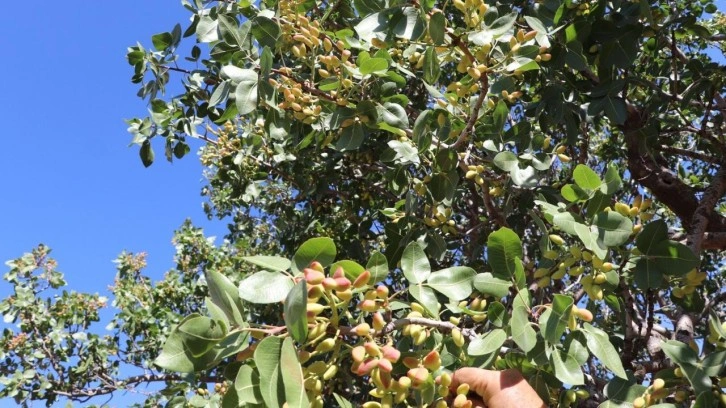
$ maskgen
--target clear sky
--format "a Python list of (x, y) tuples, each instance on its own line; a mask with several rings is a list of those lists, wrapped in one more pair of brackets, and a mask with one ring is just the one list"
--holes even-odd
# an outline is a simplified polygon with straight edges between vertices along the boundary
[[(122, 251), (147, 251), (149, 264), (146, 273), (157, 280), (173, 265), (174, 249), (170, 242), (173, 232), (188, 217), (211, 235), (222, 236), (226, 229), (224, 221), (208, 222), (201, 208), (202, 171), (196, 153), (170, 165), (157, 151), (157, 162), (146, 170), (139, 161), (138, 147), (128, 147), (131, 137), (126, 131), (125, 118), (146, 115), (146, 105), (136, 95), (136, 86), (129, 81), (134, 70), (125, 61), (126, 48), (138, 41), (150, 48), (152, 34), (172, 29), (178, 21), (186, 28), (189, 14), (177, 0), (125, 0), (119, 1), (29, 2), (12, 6), (0, 15), (0, 48), (4, 62), (0, 66), (0, 82), (5, 92), (0, 108), (5, 119), (3, 145), (0, 151), (0, 276), (7, 271), (3, 261), (15, 258), (40, 243), (50, 246), (72, 290), (108, 295), (115, 273), (113, 259)], [(111, 406), (124, 406), (135, 397), (114, 397)], [(6, 296), (12, 290), (6, 282), (0, 280), (0, 296)], [(202, 144), (191, 142), (194, 153)], [(107, 321), (98, 326), (102, 331)], [(4, 399), (2, 406), (12, 402)]]
[[(0, 67), (0, 80), (6, 93), (0, 105), (5, 118), (3, 147), (0, 151), (0, 178), (3, 193), (0, 202), (0, 261), (16, 257), (41, 242), (50, 246), (71, 287), (80, 291), (103, 292), (114, 277), (113, 259), (123, 250), (149, 252), (150, 275), (158, 277), (172, 264), (173, 247), (169, 242), (173, 232), (188, 216), (197, 224), (209, 227), (201, 207), (202, 172), (197, 156), (193, 154), (170, 165), (157, 150), (157, 162), (146, 170), (138, 159), (138, 147), (127, 147), (131, 138), (122, 119), (146, 115), (145, 102), (136, 97), (136, 85), (129, 83), (133, 68), (125, 62), (126, 47), (138, 41), (149, 47), (151, 34), (171, 29), (176, 22), (186, 23), (189, 15), (178, 0), (127, 0), (120, 2), (31, 2), (0, 15), (0, 47), (5, 62)], [(215, 222), (213, 230), (220, 234), (224, 232), (224, 222)], [(0, 294), (6, 294), (9, 288), (0, 283)], [(194, 151), (201, 145), (192, 141)]]

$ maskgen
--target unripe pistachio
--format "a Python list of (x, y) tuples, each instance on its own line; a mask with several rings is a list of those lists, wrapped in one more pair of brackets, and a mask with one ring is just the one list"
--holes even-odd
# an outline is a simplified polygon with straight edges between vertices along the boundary
[(323, 374), (323, 380), (329, 380), (334, 377), (337, 373), (338, 369), (338, 365), (332, 364), (326, 370)]
[(629, 215), (630, 208), (628, 205), (621, 202), (616, 202), (614, 205), (614, 209), (619, 213), (624, 216), (628, 217)]
[(346, 301), (350, 300), (352, 298), (353, 294), (352, 290), (349, 288), (345, 290), (339, 290), (335, 292), (336, 296), (341, 300)]
[(316, 347), (316, 351), (321, 353), (325, 353), (331, 351), (334, 347), (336, 342), (334, 338), (327, 338), (320, 342)]
[(381, 313), (376, 311), (373, 315), (372, 320), (374, 331), (375, 329), (378, 333), (379, 332), (384, 328), (386, 323)]
[(370, 333), (370, 329), (371, 331), (370, 325), (367, 323), (362, 323), (358, 325), (352, 330), (357, 334), (357, 335), (362, 337), (364, 336), (368, 336)]
[(457, 395), (453, 402), (452, 407), (455, 408), (465, 408), (467, 405), (467, 403), (471, 404), (471, 402), (467, 400), (467, 399), (466, 395), (462, 394), (458, 394), (460, 395)]
[(550, 286), (551, 282), (551, 278), (548, 276), (544, 276), (537, 281), (537, 286), (540, 288), (545, 288)]
[(359, 366), (356, 372), (357, 374), (361, 376), (369, 374), (373, 371), (373, 369), (378, 367), (379, 361), (378, 359), (372, 358), (367, 360)]
[(420, 345), (424, 343), (428, 337), (428, 332), (425, 330), (420, 330), (419, 332), (414, 335), (413, 336), (413, 341), (414, 345)]
[(354, 362), (361, 363), (365, 359), (366, 351), (364, 347), (362, 346), (355, 346), (351, 351), (351, 356)]
[(425, 308), (420, 304), (416, 302), (412, 302), (410, 306), (413, 311), (420, 313), (423, 315), (425, 311)]
[(365, 403), (362, 405), (362, 408), (381, 408), (381, 404), (378, 402), (374, 401), (370, 401)]
[(324, 289), (330, 291), (338, 289), (338, 284), (336, 279), (331, 277), (327, 277), (323, 279), (322, 285)]
[(336, 289), (340, 291), (344, 291), (350, 288), (352, 284), (350, 280), (348, 278), (344, 277), (337, 277), (339, 278), (334, 278), (335, 281), (337, 286)]
[(407, 377), (411, 379), (412, 383), (412, 386), (416, 387), (426, 382), (429, 375), (429, 371), (423, 367), (411, 368), (407, 373)]
[(554, 234), (550, 234), (548, 239), (556, 245), (560, 246), (564, 244), (564, 240), (560, 235)]
[(374, 357), (380, 357), (381, 355), (381, 351), (380, 347), (374, 342), (370, 341), (364, 344), (364, 347), (368, 355)]
[(309, 317), (313, 317), (319, 315), (325, 308), (326, 307), (318, 303), (308, 303), (306, 306), (307, 312), (307, 316)]
[(433, 350), (427, 354), (423, 359), (423, 363), (424, 367), (433, 372), (439, 369), (441, 365), (441, 360), (439, 352), (437, 350)]
[(371, 277), (371, 274), (369, 270), (365, 270), (354, 280), (353, 285), (354, 288), (361, 288), (367, 285)]
[(370, 299), (366, 299), (364, 300), (358, 304), (358, 308), (366, 312), (374, 312), (378, 310), (378, 306), (376, 302)]
[(311, 285), (316, 285), (321, 283), (325, 278), (324, 273), (314, 269), (310, 268), (304, 268), (303, 272), (306, 282)]
[(455, 328), (451, 330), (451, 332), (452, 338), (456, 346), (460, 348), (465, 344), (465, 339), (462, 333), (458, 328)]
[(383, 358), (393, 363), (395, 363), (400, 359), (401, 353), (399, 350), (390, 345), (385, 345), (387, 346), (383, 346), (382, 351)]
[(633, 407), (636, 408), (642, 408), (646, 406), (646, 402), (644, 398), (642, 397), (637, 397), (633, 402)]
[(375, 293), (378, 298), (384, 299), (388, 298), (389, 294), (389, 289), (387, 286), (383, 285), (379, 285), (376, 289)]
[(391, 361), (387, 359), (380, 359), (378, 363), (378, 368), (383, 371), (387, 373), (391, 372), (393, 368)]
[(578, 309), (576, 313), (578, 318), (586, 322), (592, 322), (592, 321), (594, 317), (591, 311), (587, 309)]

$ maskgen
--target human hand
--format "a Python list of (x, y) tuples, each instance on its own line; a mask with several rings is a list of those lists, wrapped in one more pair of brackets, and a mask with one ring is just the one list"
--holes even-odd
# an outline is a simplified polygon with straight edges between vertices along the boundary
[(494, 371), (468, 367), (459, 369), (453, 373), (450, 389), (454, 391), (462, 384), (469, 384), (471, 393), (475, 394), (474, 398), (470, 395), (468, 399), (472, 401), (474, 407), (503, 408), (515, 407), (524, 408), (546, 408), (545, 404), (540, 398), (534, 389), (528, 384), (517, 370), (511, 369), (500, 371)]

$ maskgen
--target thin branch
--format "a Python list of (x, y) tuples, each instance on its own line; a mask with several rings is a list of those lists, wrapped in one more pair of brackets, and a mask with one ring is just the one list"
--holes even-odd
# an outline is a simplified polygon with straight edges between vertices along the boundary
[(708, 315), (709, 311), (722, 302), (726, 301), (726, 290), (714, 296), (710, 299), (706, 303), (702, 312), (699, 319), (704, 319)]
[(424, 318), (402, 318), (390, 322), (380, 331), (379, 335), (383, 336), (405, 326), (414, 324), (446, 331), (450, 331), (454, 329), (460, 329), (463, 335), (471, 341), (477, 339), (478, 335), (473, 328), (460, 328), (452, 323)]

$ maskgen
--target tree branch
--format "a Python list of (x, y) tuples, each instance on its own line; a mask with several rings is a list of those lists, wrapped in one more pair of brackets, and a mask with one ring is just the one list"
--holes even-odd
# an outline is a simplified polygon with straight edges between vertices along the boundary
[(414, 324), (446, 331), (450, 331), (455, 328), (460, 329), (463, 335), (471, 341), (478, 338), (478, 334), (471, 328), (460, 328), (452, 323), (424, 318), (402, 318), (389, 322), (378, 334), (382, 336), (390, 333), (395, 330), (405, 326)]
[[(684, 227), (688, 231), (692, 230), (693, 217), (700, 204), (694, 189), (683, 182), (668, 168), (661, 166), (647, 146), (645, 138), (641, 136), (640, 129), (646, 124), (648, 119), (645, 113), (632, 105), (628, 103), (628, 116), (626, 122), (621, 128), (623, 130), (627, 152), (628, 167), (634, 179), (641, 185), (647, 188), (663, 203), (679, 217)], [(726, 232), (726, 218), (714, 212), (710, 212), (706, 215), (708, 223), (702, 232)], [(713, 194), (717, 194), (722, 187), (720, 183)]]
[(691, 230), (688, 237), (690, 247), (694, 254), (698, 254), (701, 250), (705, 231), (709, 225), (709, 221), (713, 212), (714, 207), (722, 197), (726, 191), (726, 165), (722, 164), (720, 168), (712, 180), (693, 215), (691, 222)]

